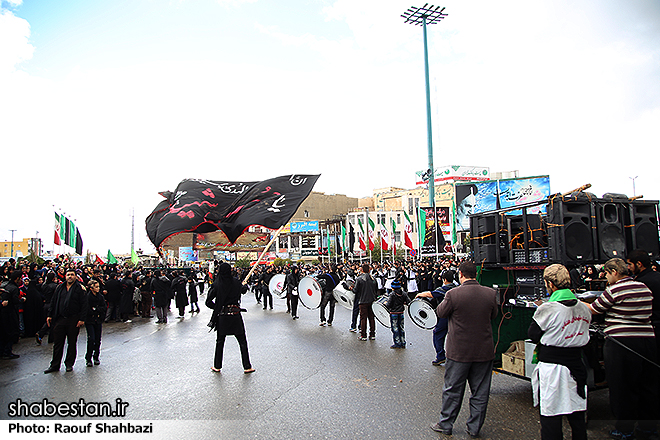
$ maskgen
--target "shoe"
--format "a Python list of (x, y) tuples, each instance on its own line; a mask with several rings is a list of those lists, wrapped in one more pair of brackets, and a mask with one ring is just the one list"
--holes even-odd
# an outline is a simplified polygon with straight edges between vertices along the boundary
[(36, 341), (36, 345), (40, 346), (42, 342), (42, 338), (38, 335), (40, 334), (36, 334), (35, 337)]
[(221, 371), (221, 369), (219, 368), (211, 367), (211, 371), (215, 372), (216, 373), (220, 373)]
[(250, 368), (245, 370), (244, 369), (244, 374), (248, 374), (252, 373), (256, 371), (254, 368)]
[(432, 365), (437, 366), (438, 366), (442, 365), (446, 363), (446, 359), (442, 359), (444, 360), (436, 360), (432, 361)]
[(326, 322), (325, 321), (321, 321), (323, 322), (320, 322), (319, 326), (326, 326)]
[(67, 366), (65, 369), (66, 372), (71, 372), (73, 371), (73, 367)]
[(292, 319), (295, 320), (300, 318), (297, 316), (293, 316)]
[(452, 435), (452, 431), (448, 431), (441, 428), (438, 422), (435, 424), (430, 426), (431, 429), (436, 432), (443, 434), (447, 436), (451, 436)]
[(629, 440), (634, 438), (634, 433), (624, 433), (618, 430), (614, 429), (609, 432), (609, 434), (612, 438), (622, 440)]
[(93, 360), (94, 365), (100, 365), (100, 361), (98, 358), (96, 359)]
[(349, 328), (349, 331), (354, 333), (358, 331), (357, 330), (356, 328)]
[(367, 341), (367, 338), (365, 337), (358, 337), (358, 340), (363, 341)]
[(394, 345), (390, 346), (391, 349), (396, 349), (403, 348), (402, 346)]
[(332, 322), (328, 322), (327, 324), (328, 326), (332, 326)]
[(369, 340), (374, 340), (377, 338), (374, 336), (369, 336)]
[(44, 374), (48, 374), (50, 373), (59, 371), (59, 367), (49, 367), (48, 369), (44, 370)]
[(92, 361), (88, 360), (87, 362), (86, 360), (86, 367), (93, 367), (93, 365)]
[(466, 427), (466, 431), (469, 436), (469, 437), (474, 438), (478, 438), (480, 437), (479, 433), (473, 433), (468, 429)]

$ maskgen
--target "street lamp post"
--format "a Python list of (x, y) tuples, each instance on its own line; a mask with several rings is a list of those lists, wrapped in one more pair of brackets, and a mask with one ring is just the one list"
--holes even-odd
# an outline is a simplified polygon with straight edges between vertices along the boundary
[(11, 232), (11, 243), (10, 258), (13, 258), (14, 256), (13, 252), (14, 248), (14, 232), (17, 230), (10, 230)]
[(433, 158), (432, 131), (430, 91), (429, 66), (428, 59), (427, 25), (436, 24), (448, 15), (443, 13), (444, 9), (439, 6), (429, 5), (427, 3), (421, 7), (410, 7), (401, 16), (405, 19), (405, 23), (416, 25), (421, 25), (423, 29), (424, 51), (425, 76), (426, 94), (427, 126), (428, 162), (429, 190), (429, 204), (433, 209), (434, 222), (436, 233), (436, 256), (438, 253), (438, 233), (437, 216), (435, 200), (435, 187), (434, 183), (435, 177)]

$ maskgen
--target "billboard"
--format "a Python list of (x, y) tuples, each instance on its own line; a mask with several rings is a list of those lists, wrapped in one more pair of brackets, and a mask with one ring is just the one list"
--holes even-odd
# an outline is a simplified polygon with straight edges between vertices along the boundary
[[(436, 207), (436, 215), (434, 216), (432, 207), (421, 207), (419, 215), (420, 256), (436, 256), (436, 237), (437, 235), (438, 243), (438, 253), (451, 252), (451, 234), (450, 211), (450, 207)], [(436, 227), (440, 227), (436, 234)]]
[(290, 233), (311, 232), (319, 232), (319, 221), (298, 221), (296, 222), (290, 222)]
[(193, 246), (189, 246), (187, 247), (179, 247), (179, 259), (182, 261), (198, 261), (199, 250), (193, 250)]
[[(545, 199), (550, 195), (550, 185), (549, 176), (538, 176), (534, 177), (468, 183), (458, 183), (455, 190), (456, 216), (455, 226), (457, 231), (469, 231), (469, 215), (489, 211), (513, 207)], [(529, 214), (545, 213), (545, 205), (526, 210)], [(508, 215), (521, 215), (521, 210), (507, 211)]]
[[(459, 181), (482, 181), (490, 179), (490, 173), (488, 167), (457, 165), (451, 165), (435, 168), (434, 178), (434, 182)], [(423, 178), (426, 171), (416, 171), (416, 185), (423, 185), (429, 182), (428, 180)]]

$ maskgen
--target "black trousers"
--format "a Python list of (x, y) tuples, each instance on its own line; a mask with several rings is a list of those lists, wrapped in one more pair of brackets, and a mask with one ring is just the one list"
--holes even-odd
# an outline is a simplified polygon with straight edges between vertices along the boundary
[(321, 301), (320, 306), (320, 322), (326, 322), (325, 309), (329, 303), (329, 312), (327, 322), (332, 324), (334, 317), (336, 300), (332, 294), (332, 293), (323, 292)]
[(99, 360), (102, 328), (102, 323), (96, 323), (94, 324), (85, 324), (87, 335), (87, 345), (85, 359), (90, 362), (92, 359)]
[[(603, 351), (609, 390), (611, 411), (616, 419), (615, 429), (625, 433), (633, 433), (635, 426), (635, 421), (639, 422), (639, 429), (646, 431), (655, 431), (658, 402), (657, 389), (658, 373), (657, 368), (609, 338), (605, 342)], [(654, 338), (617, 338), (621, 343), (652, 361), (656, 358), (656, 344)]]
[[(562, 425), (562, 415), (550, 416), (546, 416), (540, 415), (541, 425), (541, 436), (542, 440), (563, 440)], [(572, 440), (587, 440), (586, 420), (585, 415), (586, 411), (578, 411), (566, 415), (568, 421), (571, 427), (572, 435)]]
[[(245, 333), (240, 334), (235, 336), (239, 344), (242, 360), (244, 370), (250, 369), (251, 367), (249, 356), (247, 340)], [(214, 367), (218, 369), (222, 369), (223, 360), (224, 342), (225, 344), (226, 335), (222, 334), (217, 334), (215, 353), (214, 362)]]
[(66, 357), (64, 361), (66, 367), (74, 367), (77, 354), (77, 340), (79, 332), (79, 326), (77, 328), (78, 318), (67, 318), (59, 317), (52, 321), (51, 331), (54, 343), (53, 350), (53, 355), (50, 366), (53, 368), (59, 368), (62, 360), (65, 341), (68, 343)]
[(290, 297), (291, 309), (291, 313), (292, 317), (296, 317), (297, 315), (298, 306), (299, 302), (299, 298), (298, 295), (295, 295), (291, 294)]

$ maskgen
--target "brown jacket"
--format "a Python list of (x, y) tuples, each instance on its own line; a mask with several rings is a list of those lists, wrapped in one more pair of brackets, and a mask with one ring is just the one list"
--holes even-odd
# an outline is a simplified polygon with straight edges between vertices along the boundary
[(439, 318), (448, 318), (448, 331), (445, 348), (448, 359), (459, 362), (486, 362), (494, 359), (494, 349), (491, 322), (497, 315), (496, 293), (494, 289), (482, 286), (475, 280), (467, 280), (460, 286), (447, 291), (444, 301), (437, 307), (436, 312)]

